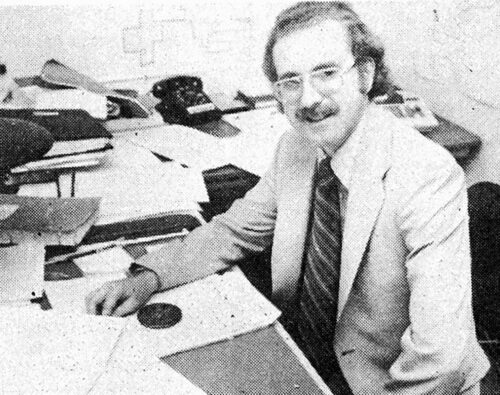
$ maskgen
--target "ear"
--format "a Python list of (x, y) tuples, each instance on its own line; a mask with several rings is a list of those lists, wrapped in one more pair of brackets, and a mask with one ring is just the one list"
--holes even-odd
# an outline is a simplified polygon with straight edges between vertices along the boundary
[(359, 63), (358, 67), (360, 88), (361, 92), (365, 94), (369, 93), (373, 86), (375, 75), (375, 63), (372, 57), (363, 57), (358, 61)]

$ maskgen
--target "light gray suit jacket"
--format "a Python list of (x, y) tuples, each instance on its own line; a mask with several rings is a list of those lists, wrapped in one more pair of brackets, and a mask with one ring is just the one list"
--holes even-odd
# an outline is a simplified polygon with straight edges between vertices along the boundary
[[(476, 338), (471, 306), (471, 285), (467, 203), (463, 172), (452, 157), (443, 149), (383, 110), (370, 106), (364, 117), (365, 136), (354, 164), (352, 183), (349, 190), (344, 226), (338, 313), (334, 348), (344, 375), (355, 394), (456, 394), (477, 383), (487, 372), (489, 364)], [(165, 288), (203, 276), (245, 257), (248, 253), (261, 251), (272, 242), (272, 277), (274, 302), (283, 309), (288, 309), (297, 292), (310, 213), (317, 150), (298, 132), (290, 132), (282, 137), (270, 170), (244, 198), (235, 202), (229, 211), (194, 231), (183, 242), (139, 262), (157, 271)]]

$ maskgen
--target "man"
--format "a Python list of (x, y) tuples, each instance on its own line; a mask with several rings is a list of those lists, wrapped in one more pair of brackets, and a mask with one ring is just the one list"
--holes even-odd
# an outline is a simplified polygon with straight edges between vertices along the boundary
[(282, 138), (269, 171), (243, 199), (235, 202), (229, 211), (194, 231), (182, 242), (155, 255), (147, 255), (140, 263), (147, 269), (134, 278), (110, 284), (88, 296), (88, 312), (119, 315), (127, 314), (145, 302), (153, 292), (209, 275), (273, 243), (272, 262), (273, 300), (282, 308), (288, 328), (313, 364), (335, 393), (374, 394), (437, 394), (478, 393), (480, 380), (488, 369), (488, 363), (476, 339), (471, 310), (471, 290), (467, 208), (463, 172), (448, 153), (370, 102), (373, 95), (384, 91), (386, 72), (383, 62), (383, 49), (349, 6), (343, 3), (307, 2), (289, 8), (278, 17), (267, 46), (264, 68), (274, 87), (276, 97), (294, 129)]

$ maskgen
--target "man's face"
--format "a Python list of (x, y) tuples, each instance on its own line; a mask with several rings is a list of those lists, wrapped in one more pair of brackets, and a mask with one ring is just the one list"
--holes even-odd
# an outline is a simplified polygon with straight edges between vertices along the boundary
[[(314, 143), (321, 147), (328, 154), (332, 155), (347, 139), (356, 127), (368, 101), (366, 94), (361, 92), (360, 81), (357, 66), (353, 67), (354, 59), (348, 41), (346, 29), (339, 21), (326, 20), (290, 33), (277, 40), (273, 50), (273, 54), (278, 80), (294, 77), (290, 82), (275, 88), (278, 99), (283, 105), (284, 111), (293, 127), (305, 135)], [(339, 79), (337, 72), (343, 74)]]

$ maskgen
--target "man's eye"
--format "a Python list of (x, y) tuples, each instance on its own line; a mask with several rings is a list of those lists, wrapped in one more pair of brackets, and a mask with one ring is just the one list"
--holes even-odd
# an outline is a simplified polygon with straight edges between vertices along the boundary
[(300, 80), (298, 79), (288, 79), (282, 81), (282, 86), (286, 89), (294, 89), (299, 87), (300, 85)]
[(324, 70), (320, 70), (317, 72), (317, 76), (322, 79), (325, 79), (334, 77), (337, 75), (338, 71), (337, 69), (322, 69)]

